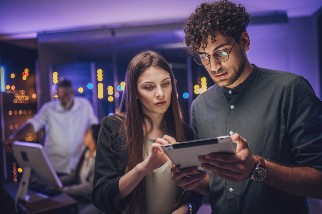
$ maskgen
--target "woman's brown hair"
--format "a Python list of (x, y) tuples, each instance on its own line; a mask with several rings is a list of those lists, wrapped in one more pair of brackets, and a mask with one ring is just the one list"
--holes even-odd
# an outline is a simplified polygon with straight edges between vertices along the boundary
[[(139, 52), (130, 62), (126, 72), (126, 87), (122, 99), (121, 106), (121, 110), (125, 115), (124, 127), (126, 131), (126, 147), (128, 155), (128, 160), (126, 170), (127, 172), (134, 168), (139, 163), (143, 161), (143, 153), (144, 143), (147, 139), (148, 133), (144, 133), (143, 128), (145, 125), (145, 118), (149, 122), (152, 128), (152, 120), (146, 115), (144, 115), (140, 101), (138, 100), (137, 83), (138, 79), (144, 71), (151, 67), (159, 67), (161, 68), (170, 74), (171, 82), (172, 86), (171, 101), (170, 105), (164, 116), (161, 129), (166, 134), (173, 136), (178, 142), (184, 139), (183, 123), (181, 115), (181, 111), (177, 96), (177, 90), (175, 86), (175, 78), (170, 65), (158, 52), (150, 51)], [(145, 194), (145, 179), (143, 179), (131, 194), (131, 199), (125, 213), (145, 213), (145, 203), (146, 199)]]

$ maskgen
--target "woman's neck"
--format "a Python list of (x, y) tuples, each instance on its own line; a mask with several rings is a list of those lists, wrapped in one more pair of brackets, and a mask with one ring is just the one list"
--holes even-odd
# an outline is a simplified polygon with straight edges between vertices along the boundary
[(151, 116), (153, 117), (149, 116), (152, 121), (152, 128), (150, 123), (147, 118), (146, 120), (145, 118), (145, 133), (148, 133), (148, 136), (146, 136), (150, 139), (155, 139), (159, 137), (162, 137), (164, 134), (161, 128), (161, 124), (163, 120), (164, 115), (153, 115)]

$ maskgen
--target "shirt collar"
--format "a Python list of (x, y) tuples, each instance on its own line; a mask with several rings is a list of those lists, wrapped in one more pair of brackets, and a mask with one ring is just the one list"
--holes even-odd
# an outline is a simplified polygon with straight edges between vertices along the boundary
[(232, 89), (224, 87), (222, 87), (223, 93), (226, 95), (224, 96), (228, 95), (237, 94), (245, 90), (245, 88), (247, 88), (255, 77), (258, 69), (257, 69), (256, 65), (253, 65), (253, 67), (252, 71), (248, 77), (247, 76), (246, 80), (234, 88)]
[(61, 105), (60, 101), (58, 100), (55, 101), (55, 109), (58, 113), (59, 112), (74, 111), (78, 109), (80, 107), (79, 103), (77, 103), (75, 98), (74, 97), (73, 104), (73, 105), (71, 109), (69, 110), (64, 109)]

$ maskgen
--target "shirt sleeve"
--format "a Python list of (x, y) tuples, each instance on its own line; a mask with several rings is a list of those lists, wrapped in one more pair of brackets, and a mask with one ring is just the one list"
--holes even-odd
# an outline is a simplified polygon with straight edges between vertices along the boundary
[(94, 175), (94, 179), (93, 183), (94, 187), (92, 193), (92, 200), (95, 206), (105, 212), (112, 213), (121, 213), (127, 202), (127, 200), (121, 200), (120, 196), (119, 185), (119, 179), (125, 173), (118, 170), (122, 167), (119, 166), (121, 160), (120, 159), (119, 154), (116, 150), (116, 146), (117, 140), (119, 134), (117, 131), (117, 126), (110, 117), (105, 117), (102, 122), (101, 130), (100, 130), (97, 147), (95, 164)]
[(286, 112), (288, 120), (287, 123), (288, 137), (288, 141), (291, 145), (291, 150), (296, 163), (301, 166), (307, 166), (315, 168), (322, 171), (322, 133), (321, 129), (322, 125), (322, 102), (315, 94), (309, 83), (302, 77), (298, 77), (288, 87)]
[(37, 132), (48, 123), (49, 112), (48, 109), (50, 107), (47, 102), (46, 104), (43, 105), (36, 115), (28, 120), (27, 122), (33, 125), (34, 131)]
[(89, 122), (90, 125), (97, 124), (98, 124), (98, 119), (94, 111), (93, 107), (89, 101), (87, 99), (86, 101), (88, 106)]

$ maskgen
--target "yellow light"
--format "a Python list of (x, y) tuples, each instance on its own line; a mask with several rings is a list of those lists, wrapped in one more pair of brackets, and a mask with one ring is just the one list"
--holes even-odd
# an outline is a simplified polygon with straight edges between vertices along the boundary
[(201, 82), (206, 82), (207, 81), (206, 77), (202, 77), (201, 80)]
[(32, 98), (35, 99), (37, 98), (37, 95), (36, 94), (32, 94)]
[(9, 90), (10, 89), (10, 85), (6, 85), (6, 89)]
[(194, 85), (194, 89), (197, 90), (201, 87), (198, 85)]
[(22, 174), (23, 170), (22, 168), (18, 168), (17, 170), (20, 174), (21, 172)]
[(27, 136), (27, 138), (26, 136), (24, 140), (30, 142), (34, 140), (32, 136)]
[(107, 90), (108, 88), (108, 91), (113, 91), (114, 90), (113, 86), (108, 86)]
[(58, 72), (54, 71), (56, 72), (53, 72), (53, 83), (56, 84), (58, 83)]
[(12, 79), (15, 78), (15, 74), (13, 73), (12, 72), (10, 76)]
[(109, 102), (113, 102), (114, 99), (113, 96), (108, 96), (108, 100)]
[(98, 96), (97, 94), (98, 99), (103, 99), (104, 96), (103, 91), (103, 87), (104, 87), (103, 83), (98, 83), (97, 85), (98, 91), (97, 89)]
[(83, 93), (84, 91), (83, 87), (79, 87), (78, 90), (79, 93)]
[(22, 76), (22, 80), (24, 80), (24, 82), (27, 78), (27, 76)]
[(127, 86), (125, 85), (127, 84), (123, 81), (119, 84), (123, 87)]
[(126, 84), (123, 80), (120, 84), (121, 88), (121, 90), (123, 90), (124, 92)]
[(103, 70), (101, 69), (97, 69), (97, 81), (101, 81), (99, 82), (103, 81)]
[(57, 98), (58, 98), (58, 95), (56, 94), (52, 97)]

